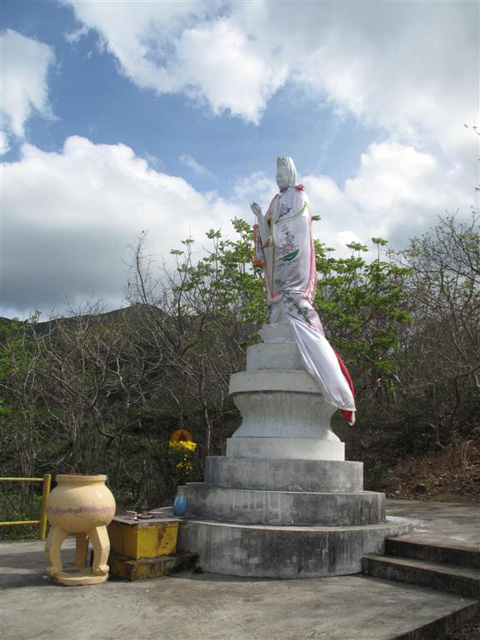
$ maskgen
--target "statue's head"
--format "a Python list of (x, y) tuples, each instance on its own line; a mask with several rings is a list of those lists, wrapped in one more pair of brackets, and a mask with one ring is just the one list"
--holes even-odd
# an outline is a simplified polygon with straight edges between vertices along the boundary
[(297, 181), (297, 174), (294, 162), (291, 157), (277, 157), (277, 167), (276, 180), (278, 188), (281, 190), (286, 188), (295, 186)]

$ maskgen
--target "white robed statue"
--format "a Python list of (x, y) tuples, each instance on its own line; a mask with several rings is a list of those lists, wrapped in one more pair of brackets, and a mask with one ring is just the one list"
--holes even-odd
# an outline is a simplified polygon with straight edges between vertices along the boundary
[(293, 159), (281, 156), (277, 161), (276, 181), (280, 192), (275, 195), (264, 217), (259, 204), (252, 203), (251, 208), (258, 220), (256, 231), (256, 262), (264, 265), (269, 312), (269, 323), (287, 322), (291, 323), (304, 366), (316, 381), (320, 390), (328, 402), (341, 410), (346, 420), (353, 425), (355, 421), (355, 403), (351, 378), (344, 364), (326, 339), (321, 321), (312, 304), (316, 293), (317, 279), (312, 230), (312, 218), (304, 185), (297, 185), (297, 174)]

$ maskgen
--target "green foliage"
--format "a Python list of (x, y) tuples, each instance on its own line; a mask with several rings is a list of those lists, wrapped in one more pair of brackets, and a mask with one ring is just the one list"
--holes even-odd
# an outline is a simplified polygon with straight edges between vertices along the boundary
[(365, 491), (381, 491), (385, 489), (387, 485), (392, 472), (392, 468), (389, 463), (383, 460), (376, 460), (366, 465), (365, 469), (364, 480)]
[[(31, 495), (26, 508), (20, 506), (25, 503), (22, 488), (6, 483), (2, 483), (0, 490), (0, 521), (9, 522), (35, 520), (39, 520), (40, 516), (41, 500), (41, 494), (38, 490), (30, 492)], [(14, 526), (0, 527), (0, 540), (17, 540), (38, 538), (39, 532), (39, 525), (16, 525)]]
[[(246, 347), (258, 341), (257, 331), (267, 318), (263, 270), (253, 265), (253, 242), (251, 226), (235, 218), (233, 239), (212, 228), (207, 234), (206, 247), (189, 238), (172, 251), (177, 267), (155, 279), (143, 252), (143, 235), (134, 251), (129, 308), (102, 315), (95, 307), (76, 317), (40, 323), (37, 315), (27, 322), (0, 320), (0, 462), (2, 475), (38, 476), (45, 472), (62, 473), (72, 469), (86, 473), (106, 472), (119, 504), (132, 507), (159, 506), (172, 501), (178, 472), (167, 443), (174, 429), (186, 427), (199, 445), (191, 479), (202, 480), (202, 463), (207, 454), (224, 455), (225, 440), (239, 426), (240, 417), (228, 394), (229, 375), (245, 368)], [(379, 488), (399, 455), (422, 453), (429, 447), (441, 447), (473, 432), (480, 418), (478, 391), (480, 364), (480, 269), (478, 219), (474, 217), (471, 225), (457, 223), (454, 218), (446, 218), (430, 234), (413, 240), (404, 252), (388, 251), (385, 239), (374, 237), (370, 249), (363, 243), (349, 243), (350, 255), (338, 258), (332, 248), (315, 241), (318, 287), (315, 304), (328, 338), (352, 371), (357, 393), (358, 422), (353, 430), (339, 423), (336, 427), (347, 444), (350, 458), (365, 460), (369, 485)], [(9, 515), (29, 513), (37, 495), (23, 488)]]
[[(359, 243), (350, 243), (351, 255), (345, 258), (335, 258), (332, 250), (317, 241), (315, 245), (318, 277), (318, 285), (315, 305), (333, 346), (353, 365), (360, 380), (360, 387), (364, 390), (378, 389), (379, 385), (389, 389), (393, 389), (396, 369), (395, 354), (399, 347), (398, 332), (410, 319), (406, 304), (407, 298), (403, 283), (410, 269), (396, 265), (390, 261), (380, 259), (368, 260), (368, 247)], [(372, 238), (373, 243), (378, 247), (387, 245), (386, 241), (380, 238)]]

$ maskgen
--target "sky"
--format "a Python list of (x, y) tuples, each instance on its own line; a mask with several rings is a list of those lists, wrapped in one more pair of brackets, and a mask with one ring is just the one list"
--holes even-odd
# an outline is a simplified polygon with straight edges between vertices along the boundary
[(479, 124), (480, 5), (477, 1), (323, 0), (3, 0), (1, 6), (1, 265), (0, 316), (25, 319), (38, 310), (43, 320), (99, 299), (106, 310), (124, 306), (131, 251), (141, 233), (147, 231), (146, 252), (157, 265), (173, 266), (170, 250), (191, 236), (199, 256), (208, 244), (204, 233), (213, 227), (232, 237), (231, 219), (239, 216), (254, 224), (249, 204), (253, 199), (266, 208), (275, 192), (275, 157), (293, 156), (301, 183), (305, 185), (313, 213), (321, 216), (314, 234), (342, 255), (351, 240), (369, 245), (372, 237), (383, 237), (396, 249), (431, 228), (446, 211), (467, 219), (478, 204), (479, 140), (472, 127)]

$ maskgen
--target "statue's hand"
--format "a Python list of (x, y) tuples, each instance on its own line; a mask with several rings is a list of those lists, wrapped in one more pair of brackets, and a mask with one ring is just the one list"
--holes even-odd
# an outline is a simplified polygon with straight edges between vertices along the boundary
[(273, 237), (274, 236), (270, 235), (263, 244), (262, 247), (263, 248), (273, 247), (274, 244)]
[(251, 209), (255, 216), (259, 218), (262, 217), (262, 210), (260, 206), (257, 203), (253, 202), (250, 205)]

